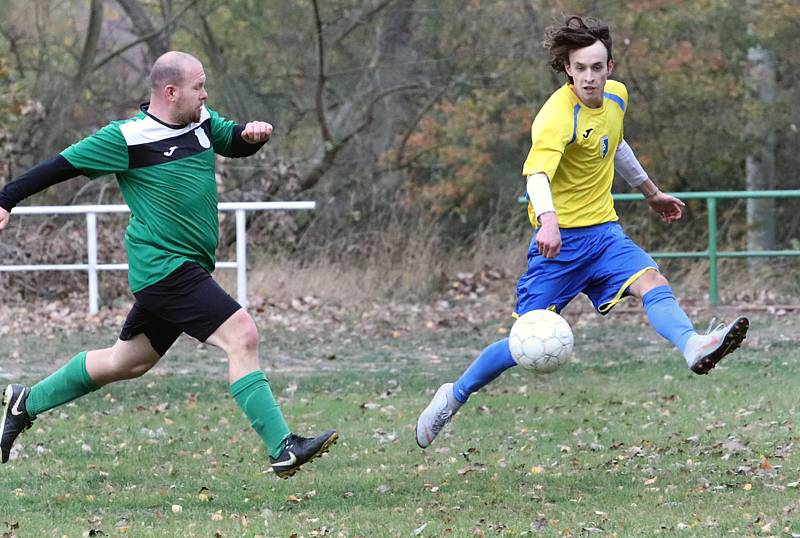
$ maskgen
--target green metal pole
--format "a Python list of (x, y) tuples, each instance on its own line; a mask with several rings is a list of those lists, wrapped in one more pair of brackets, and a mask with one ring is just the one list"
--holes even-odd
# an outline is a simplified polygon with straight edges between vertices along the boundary
[[(709, 297), (711, 306), (717, 306), (719, 302), (718, 277), (718, 258), (772, 257), (793, 256), (800, 257), (800, 249), (756, 251), (718, 251), (717, 204), (717, 199), (786, 198), (800, 198), (800, 189), (793, 190), (733, 191), (714, 191), (674, 192), (668, 193), (684, 200), (705, 200), (707, 205), (708, 245), (706, 249), (701, 251), (677, 252), (651, 252), (650, 255), (654, 258), (707, 258), (709, 262), (709, 276), (710, 282)], [(612, 193), (613, 199), (617, 201), (632, 201), (645, 199), (641, 193)], [(518, 198), (519, 203), (527, 203), (527, 199), (523, 196)]]
[(718, 289), (717, 266), (717, 206), (715, 197), (710, 197), (706, 199), (707, 203), (708, 235), (708, 251), (709, 267), (710, 289), (710, 301), (712, 306), (718, 305)]

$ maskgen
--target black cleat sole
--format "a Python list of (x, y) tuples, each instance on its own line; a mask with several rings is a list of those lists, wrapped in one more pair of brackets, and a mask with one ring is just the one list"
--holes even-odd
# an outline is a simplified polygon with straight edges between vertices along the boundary
[(299, 471), (302, 466), (307, 464), (323, 454), (328, 452), (329, 448), (338, 441), (338, 432), (334, 432), (320, 447), (312, 456), (301, 465), (285, 471), (279, 472), (275, 472), (276, 476), (282, 479), (287, 479), (295, 475)]
[[(2, 397), (2, 415), (0, 418), (0, 440), (5, 435), (5, 431), (6, 421), (8, 410), (10, 403), (9, 398), (13, 397), (13, 391), (12, 395), (7, 398), (6, 394), (10, 385), (3, 390)], [(3, 456), (0, 460), (2, 463), (6, 463), (8, 461), (10, 454), (10, 448), (9, 450), (9, 454)]]
[(698, 375), (706, 375), (727, 355), (739, 348), (746, 335), (749, 328), (749, 320), (745, 317), (740, 317), (732, 324), (731, 328), (725, 336), (722, 344), (713, 352), (700, 360), (692, 366), (691, 370)]

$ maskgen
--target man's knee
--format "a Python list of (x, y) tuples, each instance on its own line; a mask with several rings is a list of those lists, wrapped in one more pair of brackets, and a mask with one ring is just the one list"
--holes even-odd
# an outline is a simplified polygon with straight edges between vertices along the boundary
[(257, 328), (253, 320), (248, 317), (248, 322), (242, 324), (239, 335), (239, 342), (242, 349), (246, 351), (255, 351), (258, 346), (259, 337)]
[(641, 298), (649, 291), (657, 287), (669, 285), (668, 281), (661, 273), (654, 269), (648, 269), (630, 286), (630, 290), (633, 295)]
[(668, 280), (661, 273), (654, 269), (648, 269), (642, 276), (643, 281), (655, 287), (669, 285)]
[(223, 330), (223, 334), (218, 335), (224, 340), (228, 342), (229, 352), (255, 352), (258, 346), (259, 337), (257, 328), (254, 321), (243, 308), (234, 314), (219, 328)]

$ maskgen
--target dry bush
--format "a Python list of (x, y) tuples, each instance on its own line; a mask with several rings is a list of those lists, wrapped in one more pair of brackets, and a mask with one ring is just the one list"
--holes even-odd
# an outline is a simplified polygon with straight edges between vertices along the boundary
[[(327, 221), (332, 217), (322, 217), (305, 232), (302, 240), (291, 253), (278, 256), (260, 254), (253, 258), (249, 279), (250, 291), (278, 302), (310, 294), (324, 301), (342, 304), (355, 304), (371, 301), (396, 301), (403, 302), (424, 301), (441, 295), (463, 275), (491, 269), (499, 272), (507, 282), (509, 291), (513, 293), (513, 282), (525, 267), (525, 257), (530, 236), (530, 226), (518, 219), (511, 225), (492, 224), (460, 241), (453, 240), (452, 224), (390, 202), (383, 207), (383, 211), (371, 213), (355, 225), (347, 227)], [(496, 219), (496, 222), (508, 223), (508, 219)]]
[[(87, 263), (86, 221), (83, 215), (66, 215), (50, 216), (18, 215), (13, 217), (9, 226), (3, 233), (0, 243), (0, 256), (6, 265), (83, 264)], [(0, 285), (4, 291), (4, 301), (65, 298), (76, 292), (87, 293), (87, 273), (83, 270), (69, 271), (32, 271), (8, 273), (0, 271)], [(98, 215), (98, 263), (125, 263), (123, 236), (127, 215)], [(101, 297), (116, 297), (127, 292), (127, 280), (125, 271), (101, 272)]]
[(318, 243), (313, 256), (302, 253), (302, 246), (297, 250), (297, 259), (286, 255), (275, 257), (263, 255), (255, 257), (253, 265), (257, 267), (251, 274), (250, 285), (253, 292), (285, 299), (299, 296), (312, 295), (339, 303), (356, 303), (369, 300), (419, 299), (442, 287), (454, 262), (452, 258), (444, 254), (441, 235), (424, 222), (404, 223), (393, 221), (387, 228), (354, 233), (349, 236), (340, 235), (323, 244)]

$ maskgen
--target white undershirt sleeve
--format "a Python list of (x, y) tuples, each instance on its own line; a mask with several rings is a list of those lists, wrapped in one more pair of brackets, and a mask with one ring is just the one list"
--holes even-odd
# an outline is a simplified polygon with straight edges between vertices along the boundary
[(637, 187), (649, 179), (647, 174), (637, 159), (629, 145), (628, 145), (624, 139), (619, 143), (614, 160), (615, 171), (632, 187)]
[(527, 177), (527, 185), (526, 190), (530, 201), (537, 219), (544, 213), (555, 211), (549, 180), (546, 174), (542, 173), (535, 173)]

